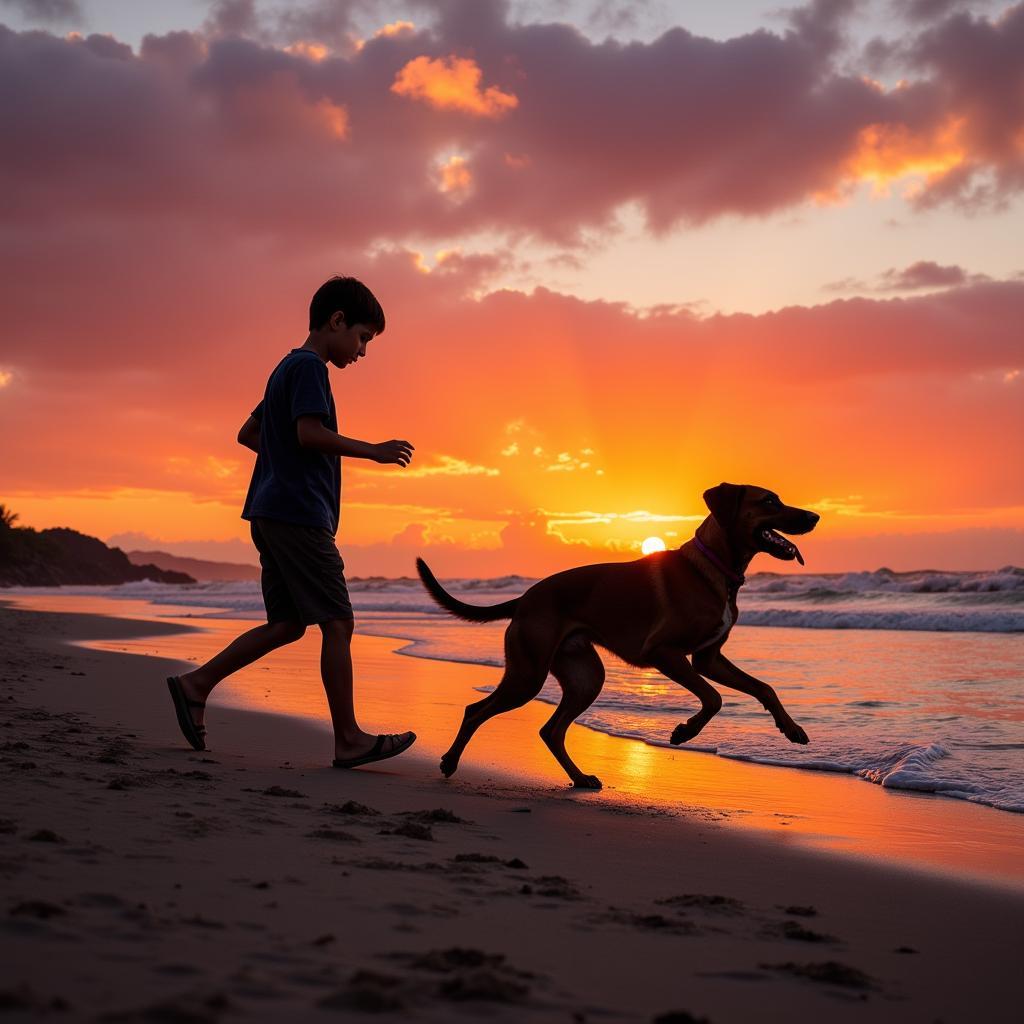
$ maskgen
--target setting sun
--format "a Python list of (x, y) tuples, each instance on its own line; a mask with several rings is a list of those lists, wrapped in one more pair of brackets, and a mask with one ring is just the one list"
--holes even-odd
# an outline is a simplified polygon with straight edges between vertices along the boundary
[(666, 545), (662, 538), (654, 536), (646, 538), (642, 543), (641, 548), (642, 554), (645, 555), (666, 550)]

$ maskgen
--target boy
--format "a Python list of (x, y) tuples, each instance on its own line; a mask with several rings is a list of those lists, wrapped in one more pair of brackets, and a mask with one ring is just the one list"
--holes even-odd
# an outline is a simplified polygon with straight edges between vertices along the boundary
[(402, 439), (373, 444), (339, 435), (326, 363), (341, 369), (364, 357), (370, 340), (384, 331), (385, 319), (379, 303), (367, 287), (354, 278), (333, 277), (316, 290), (310, 305), (309, 334), (304, 344), (286, 355), (270, 376), (264, 398), (240, 430), (238, 441), (258, 454), (242, 515), (251, 524), (251, 536), (260, 554), (262, 590), (268, 622), (245, 633), (199, 669), (167, 680), (181, 732), (196, 751), (205, 749), (204, 707), (208, 695), (222, 679), (275, 649), (303, 637), (307, 626), (318, 625), (322, 633), (321, 673), (330, 708), (335, 738), (335, 768), (349, 768), (392, 757), (406, 750), (416, 739), (412, 732), (371, 736), (357, 725), (353, 704), (350, 646), (353, 617), (340, 556), (334, 542), (340, 516), (341, 455), (406, 467), (412, 458), (413, 446)]

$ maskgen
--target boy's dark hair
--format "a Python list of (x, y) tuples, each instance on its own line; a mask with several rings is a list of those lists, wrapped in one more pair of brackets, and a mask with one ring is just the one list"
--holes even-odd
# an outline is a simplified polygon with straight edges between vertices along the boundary
[(339, 310), (344, 313), (346, 325), (362, 323), (372, 328), (377, 336), (385, 330), (385, 317), (379, 302), (370, 290), (358, 280), (352, 277), (334, 276), (319, 287), (312, 297), (309, 316), (309, 330), (316, 330), (326, 325), (333, 313)]

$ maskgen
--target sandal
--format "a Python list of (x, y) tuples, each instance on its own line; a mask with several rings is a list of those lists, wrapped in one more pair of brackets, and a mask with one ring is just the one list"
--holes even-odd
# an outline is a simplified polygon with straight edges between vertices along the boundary
[(206, 730), (204, 726), (196, 724), (193, 720), (189, 709), (193, 707), (204, 708), (205, 702), (195, 701), (187, 698), (181, 685), (179, 677), (172, 676), (167, 678), (167, 682), (174, 706), (179, 727), (184, 737), (195, 750), (200, 751), (206, 750), (205, 739)]
[[(406, 740), (399, 740), (399, 734), (381, 734), (377, 736), (374, 746), (365, 754), (352, 758), (334, 759), (333, 768), (346, 769), (353, 768), (370, 763), (387, 759), (397, 755), (408, 749), (416, 741), (416, 735), (410, 732)], [(392, 747), (384, 752), (384, 743), (387, 738), (392, 739)]]

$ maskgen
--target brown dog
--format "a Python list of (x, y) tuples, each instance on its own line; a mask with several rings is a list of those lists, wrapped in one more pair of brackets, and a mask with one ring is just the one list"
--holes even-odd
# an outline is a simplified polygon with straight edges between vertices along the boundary
[(604, 667), (594, 645), (607, 649), (632, 666), (655, 668), (700, 698), (701, 710), (674, 730), (670, 742), (678, 744), (694, 738), (723, 705), (720, 695), (703, 677), (756, 697), (771, 714), (778, 728), (791, 742), (807, 744), (807, 734), (789, 716), (771, 687), (734, 666), (720, 652), (737, 618), (736, 596), (749, 561), (760, 551), (782, 560), (803, 559), (795, 545), (780, 535), (809, 533), (820, 519), (816, 513), (784, 505), (774, 492), (755, 486), (724, 483), (703, 493), (711, 515), (703, 521), (692, 540), (677, 548), (629, 562), (590, 565), (564, 571), (539, 581), (520, 597), (489, 608), (467, 604), (446, 593), (421, 558), (415, 563), (425, 587), (438, 604), (456, 616), (474, 623), (512, 618), (505, 635), (506, 667), (500, 684), (490, 695), (466, 708), (463, 723), (450, 749), (441, 758), (441, 770), (447, 778), (454, 774), (465, 747), (477, 729), (491, 717), (526, 704), (539, 693), (550, 670), (561, 686), (564, 696), (549, 721), (540, 730), (541, 737), (577, 788), (600, 789), (600, 780), (581, 771), (566, 752), (564, 741), (568, 726), (596, 700), (604, 681)]

